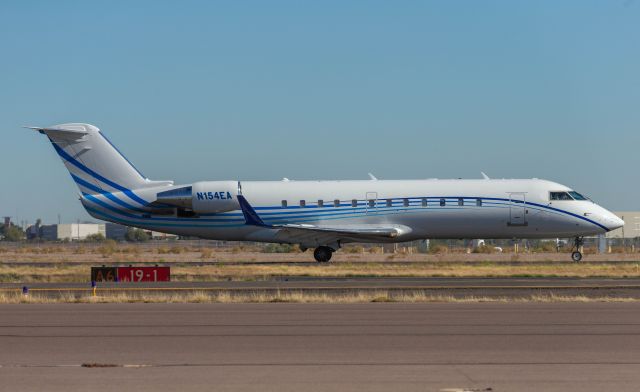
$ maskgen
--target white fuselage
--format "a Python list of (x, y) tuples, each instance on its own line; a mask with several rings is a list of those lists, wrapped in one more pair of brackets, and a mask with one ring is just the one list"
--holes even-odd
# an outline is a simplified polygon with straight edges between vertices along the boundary
[[(382, 225), (398, 227), (402, 234), (387, 241), (396, 242), (430, 238), (542, 238), (575, 237), (599, 234), (620, 227), (622, 221), (612, 213), (589, 200), (550, 200), (550, 192), (571, 191), (568, 187), (550, 181), (535, 179), (431, 180), (308, 181), (243, 181), (238, 183), (243, 195), (267, 224), (306, 224), (319, 226)], [(241, 210), (201, 214), (191, 217), (181, 217), (154, 213), (144, 205), (137, 205), (138, 211), (128, 210), (120, 203), (114, 202), (114, 198), (126, 200), (128, 204), (135, 204), (126, 194), (112, 193), (109, 197), (102, 195), (83, 196), (82, 201), (89, 212), (97, 218), (158, 231), (211, 239), (277, 242), (292, 242), (277, 237), (277, 231), (269, 228), (246, 225)], [(155, 188), (133, 190), (140, 198), (152, 202), (159, 190)], [(320, 245), (310, 238), (302, 241), (308, 247)], [(236, 190), (231, 192), (230, 198), (238, 196)], [(161, 190), (180, 187), (172, 186)]]

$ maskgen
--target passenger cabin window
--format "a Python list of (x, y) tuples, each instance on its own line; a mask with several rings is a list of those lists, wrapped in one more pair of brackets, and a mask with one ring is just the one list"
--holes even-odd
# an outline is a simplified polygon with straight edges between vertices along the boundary
[(440, 201), (440, 206), (442, 207), (446, 205), (446, 200), (443, 198), (441, 198)]
[(458, 198), (458, 205), (460, 206), (464, 206), (464, 199), (462, 198)]
[(334, 199), (334, 207), (339, 207), (340, 205), (340, 200), (336, 199), (335, 201)]
[(375, 200), (373, 199), (369, 199), (368, 202), (368, 206), (371, 207), (375, 207)]
[(405, 207), (409, 207), (409, 199), (405, 198), (404, 200), (403, 198), (403, 206)]
[(300, 200), (300, 207), (305, 207), (306, 205), (306, 201), (304, 200)]
[(392, 207), (392, 199), (387, 199), (386, 202), (386, 206), (388, 207)]
[(568, 200), (573, 200), (573, 199), (569, 194), (568, 192), (550, 192), (550, 200), (559, 200), (563, 201)]
[(287, 208), (287, 200), (282, 200), (281, 203), (282, 208)]
[(318, 207), (320, 208), (324, 207), (324, 201), (322, 200), (318, 200)]
[(476, 206), (481, 207), (482, 205), (482, 199), (476, 199)]
[(351, 203), (352, 207), (357, 207), (358, 203), (359, 202), (355, 199), (353, 199)]
[(422, 198), (422, 207), (427, 207), (428, 203), (427, 202), (427, 198)]

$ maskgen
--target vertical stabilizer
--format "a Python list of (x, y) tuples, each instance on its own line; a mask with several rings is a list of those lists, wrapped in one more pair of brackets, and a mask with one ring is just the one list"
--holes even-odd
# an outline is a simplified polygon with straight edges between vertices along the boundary
[(76, 123), (67, 123), (44, 128), (36, 127), (28, 127), (47, 135), (53, 146), (81, 191), (85, 193), (108, 192), (129, 192), (130, 190), (170, 184), (172, 182), (158, 182), (148, 180), (104, 135), (98, 128), (90, 124)]

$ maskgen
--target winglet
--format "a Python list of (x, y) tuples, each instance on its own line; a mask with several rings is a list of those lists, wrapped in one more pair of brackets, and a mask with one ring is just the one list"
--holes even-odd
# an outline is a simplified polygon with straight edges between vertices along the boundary
[(258, 215), (253, 208), (248, 202), (243, 195), (236, 195), (239, 203), (247, 225), (262, 226), (267, 226)]
[(372, 173), (368, 173), (368, 175), (370, 179), (370, 180), (375, 181), (379, 180), (376, 178), (378, 177), (375, 177)]
[(481, 174), (483, 178), (483, 179), (487, 180), (491, 179), (483, 172), (481, 172)]

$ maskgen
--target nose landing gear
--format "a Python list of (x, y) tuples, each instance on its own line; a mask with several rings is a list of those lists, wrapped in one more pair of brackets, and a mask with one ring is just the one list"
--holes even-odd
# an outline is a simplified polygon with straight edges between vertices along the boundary
[(334, 251), (333, 249), (327, 246), (318, 246), (314, 251), (314, 257), (317, 262), (328, 262), (331, 258)]
[(575, 251), (572, 252), (571, 257), (574, 262), (580, 262), (582, 259), (582, 254), (580, 250), (584, 243), (584, 238), (582, 237), (576, 237), (574, 243), (574, 247)]

